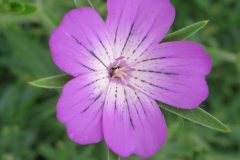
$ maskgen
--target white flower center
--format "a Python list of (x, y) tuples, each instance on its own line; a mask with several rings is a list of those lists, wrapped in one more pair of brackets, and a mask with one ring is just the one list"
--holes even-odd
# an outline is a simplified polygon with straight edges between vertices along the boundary
[(129, 78), (130, 74), (130, 73), (133, 69), (129, 67), (129, 66), (124, 59), (124, 57), (120, 57), (116, 59), (115, 62), (110, 65), (109, 70), (109, 75), (112, 80), (116, 80), (119, 81), (119, 80), (126, 84), (127, 84), (127, 79)]

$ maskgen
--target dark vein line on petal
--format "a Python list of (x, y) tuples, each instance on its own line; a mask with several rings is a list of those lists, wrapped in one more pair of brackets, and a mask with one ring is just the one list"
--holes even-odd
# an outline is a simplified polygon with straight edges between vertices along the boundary
[(102, 40), (99, 39), (99, 40), (105, 51), (105, 52), (107, 55), (109, 59), (110, 62), (111, 60), (109, 53), (106, 48), (107, 47), (103, 44)]
[[(67, 120), (67, 123), (74, 119), (75, 117), (79, 116), (80, 113), (83, 113), (87, 111), (100, 97), (99, 95), (99, 97), (97, 96), (92, 103), (89, 104), (85, 109), (74, 114), (71, 118)], [(71, 109), (75, 107), (79, 107), (80, 106), (76, 106), (80, 103), (84, 101), (80, 101), (72, 106), (75, 106), (68, 109)]]
[[(100, 112), (101, 110), (102, 112), (103, 106), (104, 103), (102, 103), (102, 104), (99, 108), (95, 115), (90, 118), (93, 120), (89, 121), (89, 124), (85, 126), (84, 130), (83, 128), (84, 131), (88, 129), (97, 117), (97, 116)], [(80, 129), (76, 130), (79, 131), (79, 130)], [(100, 117), (100, 119), (99, 122), (101, 119)]]
[(159, 57), (155, 58), (151, 58), (142, 60), (134, 64), (132, 65), (134, 65), (146, 62), (160, 60), (167, 59), (169, 57)]
[(117, 84), (115, 90), (115, 95), (114, 106), (114, 110), (116, 113), (117, 109), (117, 96), (118, 92), (118, 88)]
[(96, 72), (97, 71), (93, 69), (88, 66), (85, 65), (81, 63), (79, 64), (81, 65), (89, 70)]
[(122, 49), (121, 54), (122, 55), (127, 45), (131, 35), (132, 35), (133, 27), (134, 27), (134, 23), (132, 23), (132, 24), (129, 31), (127, 38)]
[(175, 75), (175, 76), (180, 74), (169, 72), (158, 71), (148, 70), (136, 70), (134, 71), (143, 72), (154, 73), (159, 74), (170, 75), (168, 76), (174, 75)]
[[(116, 114), (117, 107), (116, 103), (117, 105), (117, 100), (115, 96), (114, 103), (114, 115), (113, 113), (114, 121), (114, 127), (116, 122), (116, 118), (117, 112)], [(109, 98), (109, 95), (111, 95), (113, 87), (111, 84), (107, 94), (108, 96), (106, 96), (105, 100), (107, 103), (107, 104), (104, 105), (112, 105), (108, 103), (108, 102)]]
[(91, 85), (99, 81), (107, 78), (108, 77), (104, 77), (97, 79), (87, 84), (80, 88), (81, 89), (82, 89)]
[(135, 86), (137, 87), (135, 88), (137, 88), (142, 92), (150, 96), (151, 97), (150, 95), (157, 95), (149, 90), (147, 90), (138, 85), (139, 84), (134, 83), (134, 81), (131, 81), (132, 85)]
[[(86, 125), (87, 126), (83, 129), (84, 131), (88, 129), (97, 117), (100, 112), (101, 110), (102, 112), (103, 107), (103, 103), (99, 108), (95, 115), (91, 117), (93, 118), (91, 118), (92, 120), (88, 123), (90, 124)], [(101, 117), (98, 122), (100, 123), (101, 119)]]
[(107, 68), (108, 68), (104, 62), (99, 58), (98, 58), (94, 52), (92, 51), (89, 52), (98, 60)]
[(154, 43), (155, 42), (153, 42), (149, 44), (147, 48), (146, 46), (146, 48), (138, 57), (133, 60), (136, 61), (143, 55), (145, 54), (143, 53), (146, 53), (149, 49)]
[(150, 82), (148, 82), (145, 80), (139, 79), (138, 77), (134, 77), (134, 79), (146, 84), (148, 84), (148, 85), (162, 89), (162, 90), (171, 91), (170, 89), (160, 86), (157, 85)]
[[(136, 58), (135, 59), (134, 61), (137, 61), (143, 54), (144, 56), (144, 53), (148, 51), (150, 47), (154, 44), (154, 41), (153, 41), (147, 46), (149, 47), (145, 47), (147, 48)], [(151, 34), (150, 33), (150, 32), (157, 21), (157, 18), (155, 18), (149, 30), (148, 31), (147, 35)]]
[(83, 109), (81, 113), (83, 113), (87, 111), (87, 109), (88, 111), (90, 107), (100, 98), (102, 93), (101, 93), (95, 98), (94, 99), (92, 103), (90, 103), (84, 110)]
[[(144, 107), (143, 103), (141, 99), (135, 91), (135, 94), (138, 98), (138, 100), (140, 104), (146, 118), (148, 123), (151, 124), (151, 122), (147, 113)], [(149, 100), (149, 99), (148, 98), (148, 100)], [(143, 125), (143, 124), (142, 123), (142, 125)]]
[(96, 72), (97, 71), (93, 69), (83, 64), (82, 65), (82, 61), (81, 63), (78, 59), (73, 58), (72, 56), (64, 55), (66, 59), (67, 58), (70, 59), (78, 64), (79, 64), (88, 69)]
[(95, 33), (96, 36), (98, 40), (101, 44), (105, 51), (105, 52), (109, 59), (110, 62), (111, 60), (108, 50), (107, 52), (107, 49), (100, 37), (99, 37), (97, 33)]
[[(143, 126), (143, 124), (142, 119), (138, 110), (138, 108), (135, 102), (136, 101), (132, 101), (133, 104), (136, 112), (140, 121), (142, 126)], [(137, 97), (136, 92), (134, 89), (135, 96)]]
[(106, 102), (106, 99), (108, 92), (106, 92), (104, 98), (104, 99), (101, 106), (100, 107), (97, 112), (95, 116), (93, 117), (96, 117), (100, 112), (101, 111), (102, 111), (104, 106)]
[[(103, 64), (105, 63), (98, 57), (97, 57), (95, 53), (82, 44), (77, 38), (72, 35), (71, 36), (76, 42), (78, 44), (84, 48), (86, 50), (95, 58), (103, 65), (107, 68), (109, 68), (105, 65), (107, 64)], [(90, 40), (89, 43), (91, 44)]]
[[(86, 87), (91, 85), (102, 79), (105, 79), (107, 77), (104, 77), (99, 79), (92, 81), (94, 82), (91, 82), (84, 86), (80, 88), (80, 90), (85, 88)], [(81, 100), (72, 105), (71, 106), (69, 109), (76, 107), (79, 103), (83, 102), (84, 100)], [(93, 93), (92, 93), (89, 95), (88, 96), (85, 100), (87, 100), (92, 94), (93, 96)], [(100, 87), (96, 87), (92, 90), (96, 90), (94, 89), (98, 88)]]
[(116, 44), (118, 33), (120, 22), (122, 18), (123, 10), (120, 12), (120, 15), (118, 19), (117, 25), (115, 33), (114, 42), (114, 44)]
[[(131, 126), (133, 129), (135, 129), (135, 126), (133, 122), (133, 119), (132, 119), (131, 112), (130, 112), (130, 106), (129, 106), (129, 103), (127, 98), (127, 94), (125, 88), (124, 88), (124, 96), (125, 96), (125, 100), (127, 105), (128, 115), (129, 115), (129, 121), (130, 121)], [(124, 86), (123, 86), (124, 87)]]
[(133, 53), (134, 55), (136, 51), (146, 39), (148, 35), (145, 35), (139, 44), (138, 43), (137, 49), (136, 47), (133, 51)]
[(93, 117), (97, 117), (97, 116), (100, 112), (101, 111), (103, 110), (104, 103), (103, 101), (95, 116)]
[[(100, 115), (100, 111), (102, 111), (106, 101), (107, 92), (106, 94), (105, 92), (104, 101), (103, 100), (100, 106), (95, 115), (95, 116), (92, 117), (92, 121), (90, 121), (89, 125), (84, 129), (86, 130), (88, 127), (89, 126), (90, 126), (90, 125), (95, 119), (98, 115), (99, 113)], [(94, 100), (95, 101), (86, 108), (86, 109), (81, 112), (82, 113), (86, 112), (90, 107), (90, 106), (96, 102), (102, 95), (102, 91)], [(78, 115), (77, 113), (76, 115)]]
[(136, 91), (134, 90), (135, 95), (136, 95), (139, 102), (143, 110), (144, 114), (146, 114), (146, 112), (145, 108), (144, 108), (141, 100)]
[(118, 28), (119, 26), (117, 26), (115, 33), (114, 43), (115, 45), (117, 40)]
[(136, 104), (133, 102), (132, 102), (136, 111), (137, 114), (140, 120), (141, 120), (141, 117), (137, 108)]
[[(79, 112), (75, 114), (69, 119), (68, 119), (66, 123), (68, 123), (76, 117), (80, 115), (79, 114), (86, 112), (93, 104), (97, 102), (98, 99), (102, 96), (102, 92), (95, 98), (94, 99), (92, 103), (88, 105), (88, 107), (84, 109), (85, 110)], [(102, 110), (105, 103), (106, 97), (106, 93), (105, 95), (105, 99), (102, 103), (102, 104), (93, 118), (93, 121), (95, 117), (96, 119), (96, 117), (100, 112)], [(72, 109), (74, 107), (79, 107), (79, 106), (78, 104), (83, 102), (84, 101), (89, 99), (89, 97), (94, 93), (90, 94), (85, 100), (82, 100), (71, 106), (74, 106), (68, 109)], [(93, 122), (92, 120), (91, 122)], [(88, 126), (90, 126), (89, 124)]]
[(158, 58), (153, 58), (142, 60), (141, 62), (151, 61), (163, 59), (166, 59), (168, 57), (156, 57)]
[(132, 52), (132, 54), (128, 57), (126, 58), (129, 59), (134, 55), (135, 55), (136, 52), (139, 47), (140, 47), (147, 37), (147, 36), (146, 34), (138, 45)]
[[(138, 45), (133, 51), (131, 55), (128, 57), (126, 58), (128, 59), (132, 57), (134, 55), (135, 55), (136, 52), (143, 43), (147, 38), (150, 33), (150, 32), (152, 29), (154, 25), (157, 20), (157, 19), (156, 17), (151, 26), (144, 37), (143, 38)], [(145, 53), (152, 44), (151, 42), (150, 45), (142, 52)], [(137, 60), (139, 58), (138, 56)]]

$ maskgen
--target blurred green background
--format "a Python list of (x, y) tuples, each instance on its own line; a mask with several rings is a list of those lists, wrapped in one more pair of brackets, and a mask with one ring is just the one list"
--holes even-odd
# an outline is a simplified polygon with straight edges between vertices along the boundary
[[(13, 1), (5, 0), (0, 0), (0, 160), (107, 160), (107, 152), (105, 144), (101, 143), (97, 145), (81, 146), (75, 144), (68, 139), (63, 125), (57, 122), (55, 115), (55, 110), (56, 102), (61, 90), (48, 90), (36, 88), (29, 86), (27, 82), (36, 79), (61, 73), (54, 65), (51, 59), (48, 47), (48, 38), (52, 30), (60, 21), (65, 12), (76, 7), (73, 1), (69, 0), (17, 0)], [(203, 103), (203, 108), (231, 127), (232, 133), (221, 133), (207, 129), (190, 122), (184, 120), (170, 113), (164, 112), (168, 126), (168, 139), (166, 144), (152, 160), (240, 160), (240, 11), (240, 0), (190, 0), (186, 1), (178, 0), (171, 0), (175, 6), (177, 13), (175, 22), (172, 28), (173, 31), (201, 20), (210, 19), (209, 25), (195, 35), (190, 39), (205, 45), (214, 62), (212, 73), (208, 76), (208, 80), (210, 89), (210, 95), (207, 101)], [(92, 0), (94, 5), (105, 18), (106, 15), (105, 0)], [(87, 0), (78, 0), (76, 5), (81, 6), (88, 5)], [(130, 160), (137, 160), (137, 157), (131, 157)]]

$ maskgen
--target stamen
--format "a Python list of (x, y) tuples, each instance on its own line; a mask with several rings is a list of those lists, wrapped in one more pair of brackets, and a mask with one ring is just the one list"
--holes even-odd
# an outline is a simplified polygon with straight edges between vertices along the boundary
[(130, 78), (131, 71), (135, 70), (131, 68), (130, 68), (128, 64), (126, 63), (125, 59), (126, 58), (122, 56), (118, 58), (117, 58), (114, 63), (111, 64), (109, 68), (110, 68), (109, 71), (109, 75), (112, 80), (115, 80), (113, 79), (120, 81), (124, 84), (129, 84), (127, 83), (129, 76)]

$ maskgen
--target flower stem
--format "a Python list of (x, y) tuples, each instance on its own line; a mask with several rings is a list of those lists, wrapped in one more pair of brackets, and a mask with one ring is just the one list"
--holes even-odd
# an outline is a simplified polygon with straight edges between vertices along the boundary
[(54, 22), (47, 14), (44, 10), (42, 4), (43, 6), (42, 1), (43, 0), (37, 0), (35, 1), (38, 8), (38, 14), (42, 19), (43, 22), (48, 29), (50, 33), (56, 26), (56, 24)]
[(92, 3), (91, 0), (88, 0), (88, 2), (92, 8), (95, 8)]
[(108, 147), (107, 149), (107, 160), (111, 160), (110, 155), (110, 151)]
[[(81, 6), (78, 2), (78, 0), (73, 0), (74, 3), (77, 8)], [(87, 0), (89, 4), (92, 8), (95, 8), (92, 2), (90, 1), (92, 0)]]
[(74, 4), (75, 4), (76, 8), (80, 7), (80, 4), (76, 1), (78, 0), (73, 0)]
[(121, 158), (110, 151), (110, 150), (107, 146), (107, 160), (115, 160), (113, 159), (121, 160)]

